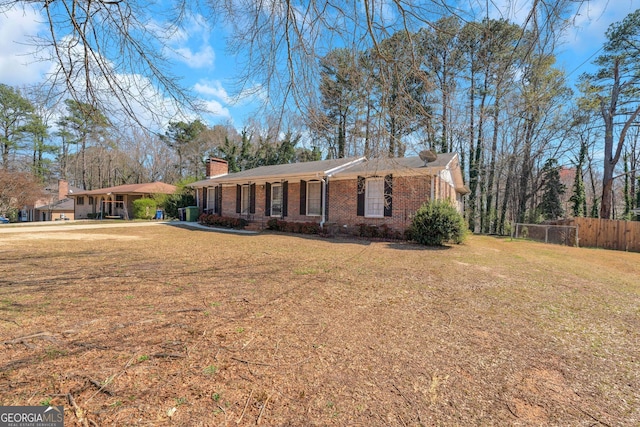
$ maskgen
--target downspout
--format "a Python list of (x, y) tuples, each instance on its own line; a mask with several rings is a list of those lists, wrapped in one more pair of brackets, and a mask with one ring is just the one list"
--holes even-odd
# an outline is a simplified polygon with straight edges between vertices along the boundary
[[(323, 228), (326, 219), (325, 217), (327, 198), (327, 182), (325, 178), (321, 178), (322, 186), (322, 192), (323, 198), (322, 196), (321, 211), (321, 217), (320, 228)], [(327, 179), (328, 181), (328, 177), (327, 175)]]

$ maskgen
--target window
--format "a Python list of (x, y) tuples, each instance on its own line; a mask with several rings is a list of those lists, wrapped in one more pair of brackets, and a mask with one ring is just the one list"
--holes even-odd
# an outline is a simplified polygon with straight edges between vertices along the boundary
[(241, 214), (249, 214), (250, 212), (250, 198), (251, 200), (250, 193), (250, 186), (248, 185), (242, 185), (241, 190)]
[(84, 205), (84, 197), (77, 197), (76, 202), (77, 205)]
[(357, 179), (357, 216), (363, 216), (376, 218), (391, 217), (393, 212), (392, 202), (393, 204), (393, 176), (390, 174), (383, 177), (376, 177), (366, 178), (360, 175)]
[(365, 216), (370, 217), (384, 217), (384, 178), (370, 178), (366, 180), (365, 199)]
[[(255, 212), (255, 192), (256, 184), (248, 184), (242, 185), (238, 184), (236, 187), (236, 213), (243, 215), (254, 214)], [(221, 202), (221, 187), (217, 187), (219, 188), (218, 193), (218, 202)], [(218, 213), (222, 212), (221, 211), (219, 205), (218, 207)]]
[(216, 207), (217, 186), (213, 188), (206, 188), (207, 196), (206, 205), (206, 209), (213, 213), (213, 212), (217, 212)]
[(321, 192), (321, 181), (311, 181), (307, 183), (306, 196), (307, 198), (306, 215), (311, 216), (317, 216), (321, 215), (321, 208), (322, 210), (321, 201), (322, 197)]
[(123, 202), (124, 200), (124, 195), (116, 195), (116, 201), (119, 202)]
[(275, 216), (279, 217), (282, 216), (283, 198), (283, 186), (280, 184), (271, 184), (271, 216)]
[(89, 196), (88, 199), (88, 204), (90, 205), (94, 205), (94, 198), (91, 196)]

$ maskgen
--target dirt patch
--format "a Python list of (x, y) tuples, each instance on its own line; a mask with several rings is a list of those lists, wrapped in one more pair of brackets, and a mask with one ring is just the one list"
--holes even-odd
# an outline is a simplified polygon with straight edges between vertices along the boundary
[(5, 405), (64, 404), (66, 425), (290, 425), (294, 426), (333, 425), (391, 426), (446, 425), (638, 425), (640, 421), (637, 346), (639, 340), (640, 270), (635, 254), (562, 247), (474, 236), (467, 244), (437, 251), (408, 244), (308, 238), (268, 233), (244, 236), (163, 226), (157, 227), (66, 231), (49, 239), (20, 237), (0, 245), (0, 399)]

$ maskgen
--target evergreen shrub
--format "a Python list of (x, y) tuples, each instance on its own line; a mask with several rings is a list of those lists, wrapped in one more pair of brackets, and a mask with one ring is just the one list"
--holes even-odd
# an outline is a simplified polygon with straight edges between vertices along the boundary
[(141, 198), (133, 201), (133, 215), (134, 219), (145, 219), (149, 220), (154, 218), (156, 214), (157, 204), (156, 200), (149, 198)]
[(449, 201), (432, 201), (423, 205), (415, 214), (412, 219), (412, 223), (408, 231), (407, 236), (409, 239), (421, 244), (429, 246), (441, 246), (446, 243), (452, 242), (458, 244), (462, 243), (466, 237), (468, 231), (463, 217)]

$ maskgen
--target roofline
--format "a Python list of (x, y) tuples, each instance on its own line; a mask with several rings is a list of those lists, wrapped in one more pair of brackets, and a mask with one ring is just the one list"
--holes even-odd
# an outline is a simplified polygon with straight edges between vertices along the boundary
[[(319, 178), (325, 176), (329, 176), (342, 170), (362, 162), (366, 160), (366, 157), (360, 157), (342, 165), (336, 166), (330, 169), (324, 170), (319, 170), (315, 172), (308, 172), (291, 174), (263, 175), (248, 177), (234, 177), (233, 174), (227, 174), (205, 180), (199, 181), (202, 185), (193, 186), (199, 188), (204, 187), (206, 182), (210, 180), (217, 184), (223, 183), (226, 184), (234, 183), (261, 182), (268, 182), (272, 180), (285, 180), (293, 178), (302, 178), (306, 177)], [(220, 179), (225, 177), (229, 179), (222, 180)]]
[(324, 172), (325, 176), (331, 176), (335, 173), (339, 172), (340, 170), (347, 169), (356, 164), (361, 163), (368, 159), (364, 156), (363, 156), (347, 163), (343, 165), (337, 166)]

